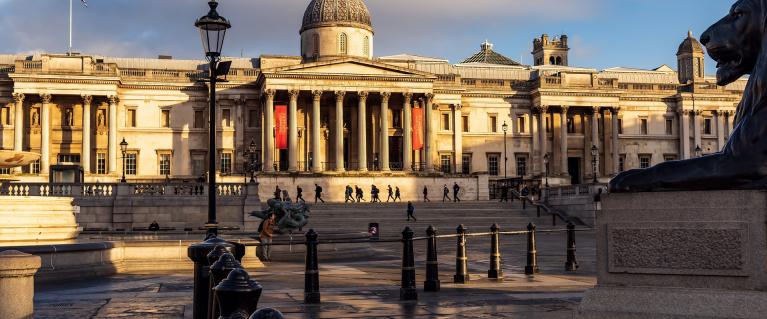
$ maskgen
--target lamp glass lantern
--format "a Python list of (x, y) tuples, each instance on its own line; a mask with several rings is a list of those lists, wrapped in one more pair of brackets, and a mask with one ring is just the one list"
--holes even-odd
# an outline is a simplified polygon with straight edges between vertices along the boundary
[(508, 130), (508, 125), (504, 120), (504, 123), (502, 125), (502, 129), (505, 134)]
[(204, 51), (208, 60), (217, 60), (221, 54), (227, 30), (231, 27), (231, 23), (226, 19), (218, 14), (216, 10), (218, 3), (214, 0), (208, 2), (210, 9), (208, 14), (198, 19), (195, 23), (195, 25), (199, 30)]
[(248, 149), (249, 153), (253, 154), (255, 153), (257, 149), (257, 145), (256, 145), (255, 141), (252, 140), (250, 144), (249, 145)]
[(546, 153), (543, 158), (543, 160), (545, 168), (545, 187), (549, 188), (548, 178), (549, 168), (550, 154), (548, 153)]
[(592, 145), (591, 150), (592, 161), (592, 165), (593, 183), (596, 184), (597, 182), (597, 160), (599, 153), (599, 151), (596, 145)]
[(695, 152), (695, 156), (697, 157), (701, 157), (702, 155), (702, 150), (700, 146), (698, 145), (696, 145), (696, 147), (694, 151)]
[(126, 157), (128, 144), (124, 137), (123, 139), (119, 145), (121, 150), (123, 163), (122, 164), (122, 174), (121, 183), (123, 183), (127, 182), (125, 177), (126, 169)]

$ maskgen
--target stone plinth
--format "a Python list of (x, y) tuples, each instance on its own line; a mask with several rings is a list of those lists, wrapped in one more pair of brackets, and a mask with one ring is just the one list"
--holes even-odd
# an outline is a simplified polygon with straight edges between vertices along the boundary
[(767, 216), (767, 191), (715, 191), (711, 192), (687, 192), (616, 194), (604, 195), (602, 210), (596, 213), (598, 286), (587, 292), (579, 308), (577, 318), (763, 318), (767, 312), (767, 237), (765, 231)]
[(0, 301), (0, 318), (9, 319), (22, 319), (33, 318), (34, 276), (41, 265), (41, 258), (37, 256), (27, 254), (17, 251), (12, 250), (0, 252)]
[(52, 197), (36, 196), (32, 197), (0, 196), (1, 205), (0, 210), (0, 242), (13, 241), (40, 241), (53, 240), (57, 241), (73, 239), (79, 234), (78, 225), (75, 214), (77, 210), (73, 203), (73, 198), (65, 197)]

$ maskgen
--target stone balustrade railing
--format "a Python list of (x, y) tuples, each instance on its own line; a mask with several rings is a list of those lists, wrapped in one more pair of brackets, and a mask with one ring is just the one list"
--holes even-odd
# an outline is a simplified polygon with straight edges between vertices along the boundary
[(599, 191), (599, 189), (602, 189), (604, 194), (607, 186), (604, 184), (584, 184), (582, 185), (573, 185), (567, 186), (551, 187), (545, 190), (546, 194), (546, 198), (550, 199), (553, 198), (575, 197), (580, 196), (589, 196), (597, 194)]
[[(74, 197), (95, 198), (112, 197), (117, 196), (117, 190), (118, 186), (128, 187), (125, 196), (148, 197), (180, 197), (184, 196), (203, 197), (208, 196), (208, 185), (204, 183), (136, 183), (116, 184), (94, 183), (72, 184), (37, 183), (5, 183), (0, 186), (0, 196), (33, 196), (56, 197)], [(246, 184), (232, 183), (217, 184), (218, 197), (242, 197), (246, 195)]]

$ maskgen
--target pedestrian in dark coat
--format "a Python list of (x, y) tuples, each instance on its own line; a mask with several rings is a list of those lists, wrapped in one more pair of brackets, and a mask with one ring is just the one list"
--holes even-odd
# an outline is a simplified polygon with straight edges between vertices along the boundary
[(454, 202), (459, 202), (461, 201), (459, 197), (460, 187), (457, 183), (458, 182), (455, 182), (453, 188), (453, 198)]
[(451, 198), (449, 196), (449, 189), (446, 184), (445, 184), (443, 188), (443, 202), (447, 201), (450, 202), (451, 200)]
[(407, 221), (411, 221), (410, 220), (412, 217), (413, 221), (417, 221), (416, 217), (414, 215), (414, 207), (411, 202), (408, 202), (407, 211)]

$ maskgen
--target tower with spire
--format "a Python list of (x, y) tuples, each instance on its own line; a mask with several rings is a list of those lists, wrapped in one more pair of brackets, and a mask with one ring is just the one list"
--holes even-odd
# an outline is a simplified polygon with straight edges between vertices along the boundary
[(705, 67), (704, 63), (705, 53), (701, 44), (693, 35), (692, 31), (688, 31), (688, 36), (680, 45), (677, 52), (678, 70), (678, 78), (680, 83), (683, 84), (688, 83), (703, 82), (705, 77)]

